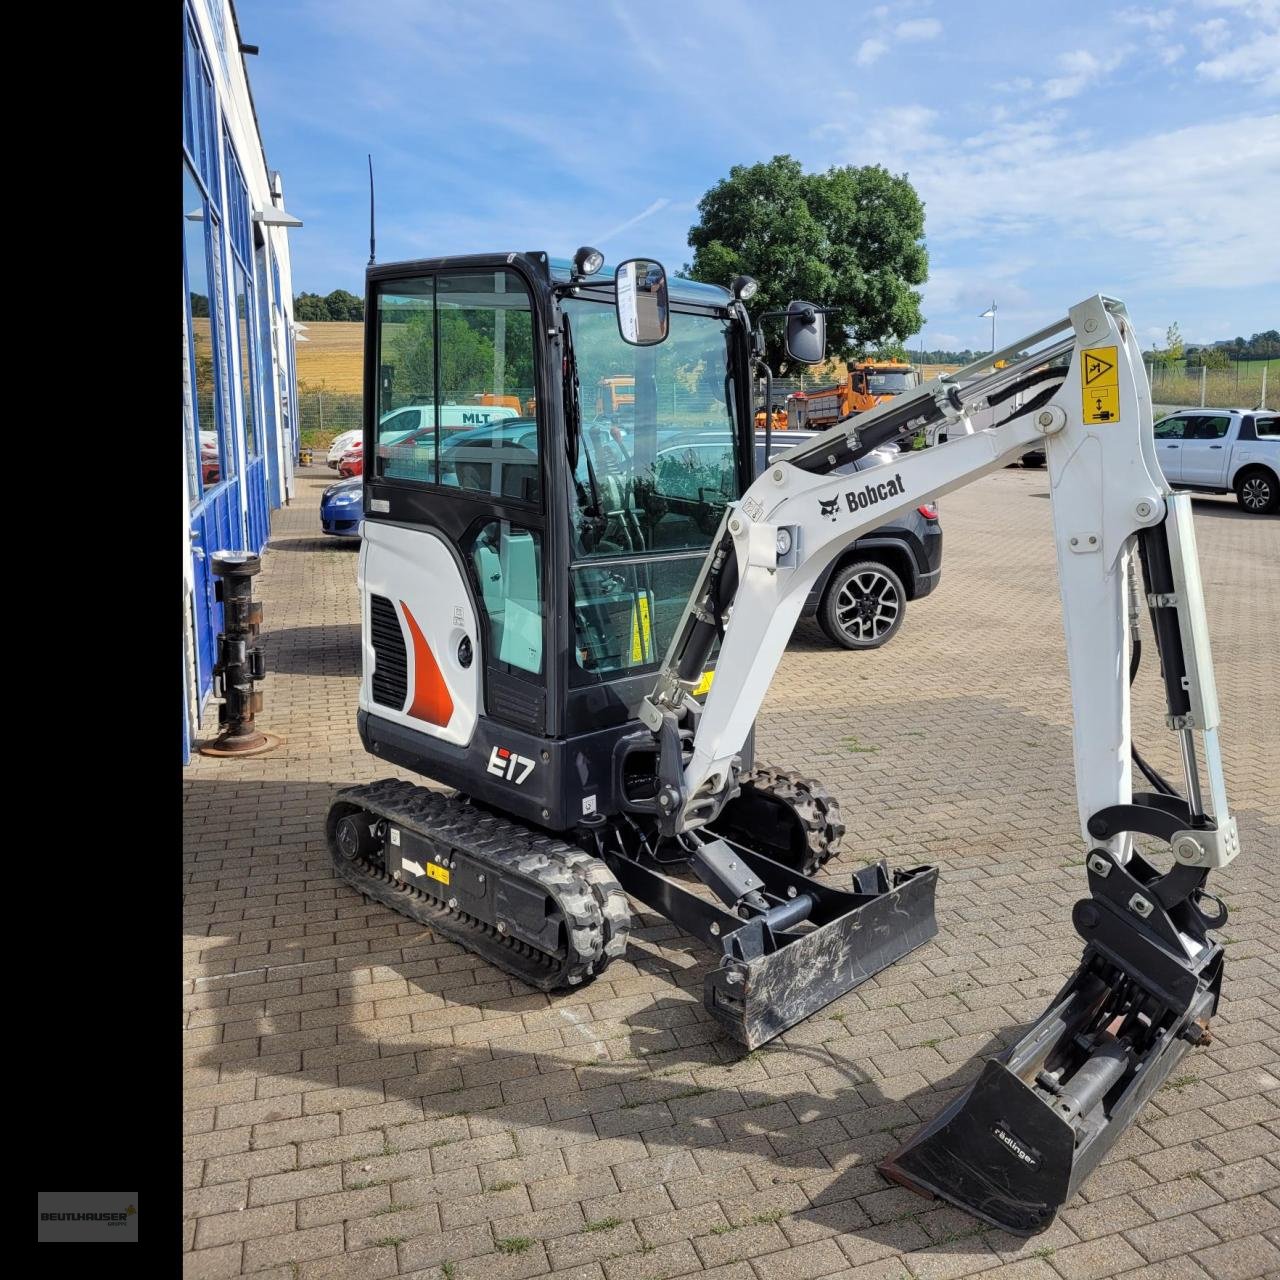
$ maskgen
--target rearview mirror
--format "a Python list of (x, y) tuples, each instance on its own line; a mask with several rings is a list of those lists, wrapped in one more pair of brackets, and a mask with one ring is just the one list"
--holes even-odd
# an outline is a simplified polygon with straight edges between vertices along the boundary
[(812, 303), (801, 301), (792, 301), (788, 307), (786, 319), (785, 348), (788, 359), (803, 364), (820, 364), (825, 358), (825, 314)]
[(645, 259), (631, 259), (618, 266), (615, 277), (616, 292), (615, 305), (621, 339), (631, 345), (646, 346), (659, 344), (667, 338), (669, 329), (669, 312), (667, 283), (664, 268), (660, 263)]

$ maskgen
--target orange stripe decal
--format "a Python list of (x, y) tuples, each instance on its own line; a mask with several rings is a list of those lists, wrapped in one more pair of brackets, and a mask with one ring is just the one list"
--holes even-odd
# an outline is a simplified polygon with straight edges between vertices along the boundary
[(452, 717), (454, 705), (447, 686), (433, 653), (419, 626), (405, 602), (401, 601), (401, 607), (413, 641), (414, 659), (414, 697), (407, 713), (411, 716), (442, 727), (447, 725)]

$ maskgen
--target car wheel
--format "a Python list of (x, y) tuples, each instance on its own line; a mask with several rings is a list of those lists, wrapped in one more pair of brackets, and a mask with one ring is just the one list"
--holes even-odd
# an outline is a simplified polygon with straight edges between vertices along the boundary
[(867, 560), (848, 565), (832, 576), (818, 611), (818, 620), (825, 634), (836, 643), (850, 649), (875, 649), (886, 643), (900, 627), (905, 615), (906, 593), (901, 580), (895, 572), (879, 561)]
[(1273, 513), (1280, 507), (1280, 487), (1275, 476), (1263, 468), (1252, 468), (1241, 473), (1236, 479), (1235, 490), (1239, 505), (1251, 514), (1262, 514)]
[(1024, 456), (1021, 461), (1024, 468), (1033, 468), (1038, 469), (1045, 467), (1045, 461), (1042, 459), (1035, 459)]

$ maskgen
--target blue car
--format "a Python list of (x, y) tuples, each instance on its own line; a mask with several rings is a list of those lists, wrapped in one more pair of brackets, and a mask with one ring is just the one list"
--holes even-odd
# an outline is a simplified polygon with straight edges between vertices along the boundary
[(325, 534), (345, 538), (358, 538), (360, 523), (363, 517), (363, 480), (357, 477), (328, 486), (322, 497), (320, 512), (322, 529)]

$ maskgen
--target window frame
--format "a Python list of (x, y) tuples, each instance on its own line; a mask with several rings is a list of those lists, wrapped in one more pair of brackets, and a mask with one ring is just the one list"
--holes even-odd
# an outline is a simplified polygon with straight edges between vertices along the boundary
[[(373, 372), (372, 393), (366, 381), (366, 395), (373, 394), (365, 435), (365, 457), (375, 459), (367, 479), (392, 488), (435, 493), (485, 504), (496, 509), (510, 505), (527, 517), (531, 512), (545, 517), (548, 510), (547, 417), (538, 389), (542, 375), (543, 348), (538, 336), (539, 317), (538, 294), (534, 284), (512, 262), (488, 266), (454, 265), (446, 263), (431, 268), (371, 282), (365, 312), (377, 326), (377, 341), (371, 344), (370, 367)], [(441, 483), (440, 466), (443, 451), (441, 439), (440, 336), (438, 279), (471, 275), (491, 278), (501, 270), (517, 281), (527, 300), (532, 334), (533, 380), (540, 498), (535, 502), (505, 493), (494, 495), (491, 491)], [(435, 480), (388, 474), (380, 467), (383, 460), (376, 452), (382, 417), (381, 391), (377, 373), (382, 364), (383, 336), (379, 302), (386, 293), (394, 293), (398, 284), (409, 280), (431, 284), (433, 425), (436, 433)], [(399, 413), (416, 407), (405, 405), (387, 412)]]
[[(1184, 414), (1170, 414), (1153, 425), (1153, 438), (1158, 441), (1165, 440), (1174, 440), (1181, 442), (1185, 440), (1185, 433), (1188, 420)], [(1157, 434), (1157, 429), (1161, 426), (1175, 421), (1181, 424), (1181, 432), (1177, 436)]]

